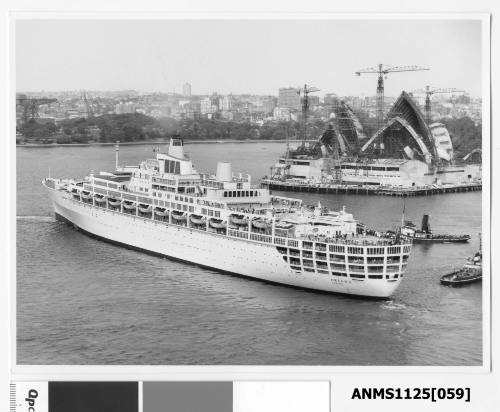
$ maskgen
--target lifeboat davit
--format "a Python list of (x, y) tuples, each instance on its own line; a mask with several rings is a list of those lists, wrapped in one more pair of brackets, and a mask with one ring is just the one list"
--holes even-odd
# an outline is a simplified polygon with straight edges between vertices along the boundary
[(137, 208), (136, 207), (136, 203), (132, 201), (125, 201), (124, 200), (123, 205), (124, 208), (129, 210)]
[(255, 228), (262, 229), (267, 229), (271, 227), (271, 223), (259, 218), (252, 220), (252, 224)]
[(108, 204), (113, 207), (117, 207), (120, 206), (121, 200), (119, 199), (112, 198), (108, 198)]
[(243, 215), (239, 215), (233, 214), (230, 218), (232, 223), (236, 225), (247, 225), (248, 223), (248, 219), (246, 219)]
[(158, 207), (157, 206), (154, 210), (155, 215), (158, 216), (166, 216), (168, 215), (168, 211), (164, 208)]
[(94, 197), (95, 201), (101, 203), (105, 202), (106, 200), (106, 196), (100, 194), (96, 194)]
[(226, 227), (226, 222), (219, 219), (218, 219), (213, 218), (209, 220), (209, 224), (212, 228), (219, 229), (225, 229)]
[(193, 224), (200, 225), (205, 225), (206, 221), (206, 219), (202, 216), (201, 215), (191, 214), (190, 216), (190, 220)]
[(81, 194), (82, 198), (87, 200), (92, 198), (92, 195), (90, 191), (83, 190), (85, 191), (81, 191)]
[(185, 221), (187, 218), (186, 213), (178, 211), (172, 211), (171, 215), (172, 219), (179, 221)]
[(150, 213), (152, 210), (152, 206), (150, 205), (140, 203), (139, 202), (138, 207), (139, 212), (144, 213)]

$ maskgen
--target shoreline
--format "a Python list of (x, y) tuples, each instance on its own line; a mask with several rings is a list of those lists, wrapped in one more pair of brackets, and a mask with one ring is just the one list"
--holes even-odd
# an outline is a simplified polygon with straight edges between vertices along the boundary
[[(92, 143), (63, 143), (65, 144), (50, 143), (46, 144), (38, 143), (16, 144), (16, 147), (33, 148), (75, 147), (82, 147), (105, 146), (112, 146), (116, 145), (116, 142), (94, 142)], [(184, 140), (184, 145), (195, 144), (201, 144), (205, 143), (210, 144), (217, 144), (236, 143), (240, 144), (249, 143), (286, 143), (286, 140), (282, 139), (247, 139), (243, 140)], [(161, 140), (163, 141), (151, 141), (129, 142), (120, 142), (119, 145), (122, 146), (146, 145), (163, 144), (167, 145), (168, 141)], [(300, 142), (302, 140), (289, 140), (290, 143)]]

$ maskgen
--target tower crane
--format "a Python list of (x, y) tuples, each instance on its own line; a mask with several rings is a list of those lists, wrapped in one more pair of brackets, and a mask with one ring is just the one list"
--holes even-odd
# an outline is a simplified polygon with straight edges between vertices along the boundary
[(320, 89), (306, 84), (301, 88), (297, 88), (297, 94), (302, 95), (302, 106), (303, 128), (303, 134), (302, 139), (303, 141), (302, 143), (304, 146), (307, 134), (306, 132), (307, 128), (307, 123), (309, 111), (309, 94), (311, 93), (320, 91)]
[(91, 118), (94, 117), (94, 112), (92, 106), (87, 97), (87, 95), (85, 91), (83, 91), (82, 94), (82, 98), (84, 101), (86, 109), (87, 114), (87, 118)]
[(398, 72), (421, 71), (425, 70), (429, 70), (429, 68), (421, 66), (390, 66), (382, 64), (379, 64), (378, 67), (371, 67), (362, 69), (355, 72), (358, 77), (362, 74), (378, 74), (377, 89), (377, 127), (379, 130), (382, 126), (384, 115), (384, 79), (388, 73)]
[(33, 120), (37, 119), (39, 116), (38, 108), (42, 105), (48, 105), (58, 101), (54, 98), (48, 98), (42, 97), (38, 98), (34, 97), (28, 97), (23, 94), (18, 94), (16, 97), (16, 104), (21, 107), (22, 111), (22, 124), (25, 125), (30, 119)]
[(418, 94), (424, 94), (424, 92), (426, 96), (425, 103), (425, 119), (427, 124), (430, 124), (432, 115), (431, 106), (431, 98), (433, 94), (437, 94), (442, 93), (442, 94), (449, 93), (465, 93), (465, 90), (454, 88), (432, 88), (427, 85), (425, 90), (421, 89), (413, 91), (413, 93)]

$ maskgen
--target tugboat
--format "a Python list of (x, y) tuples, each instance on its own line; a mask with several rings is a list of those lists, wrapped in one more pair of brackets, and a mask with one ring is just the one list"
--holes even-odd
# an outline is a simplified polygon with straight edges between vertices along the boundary
[(440, 280), (441, 284), (449, 286), (460, 286), (465, 285), (482, 280), (482, 258), (481, 245), (480, 250), (475, 253), (473, 257), (469, 257), (466, 262), (462, 268), (458, 270), (442, 276)]
[(422, 223), (420, 231), (411, 221), (406, 221), (401, 228), (401, 236), (405, 238), (413, 240), (414, 243), (436, 242), (445, 243), (464, 243), (470, 241), (470, 235), (465, 234), (461, 235), (441, 234), (433, 234), (430, 227), (429, 220), (429, 215), (423, 214)]

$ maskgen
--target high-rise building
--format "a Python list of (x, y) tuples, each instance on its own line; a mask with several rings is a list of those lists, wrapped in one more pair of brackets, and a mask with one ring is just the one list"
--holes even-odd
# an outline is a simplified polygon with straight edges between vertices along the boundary
[(212, 103), (210, 97), (206, 97), (200, 100), (200, 112), (203, 114), (207, 114), (212, 112)]
[(301, 110), (301, 98), (298, 89), (289, 87), (289, 88), (279, 88), (278, 106), (282, 108), (287, 108), (297, 110)]
[(187, 83), (183, 84), (183, 95), (186, 97), (190, 97), (191, 95), (191, 84), (186, 82)]
[(264, 113), (268, 114), (269, 113), (273, 113), (273, 111), (276, 106), (276, 98), (266, 98), (262, 103)]
[(228, 111), (232, 109), (233, 103), (233, 98), (231, 94), (229, 95), (227, 95), (220, 99), (219, 100), (219, 110), (222, 111)]

